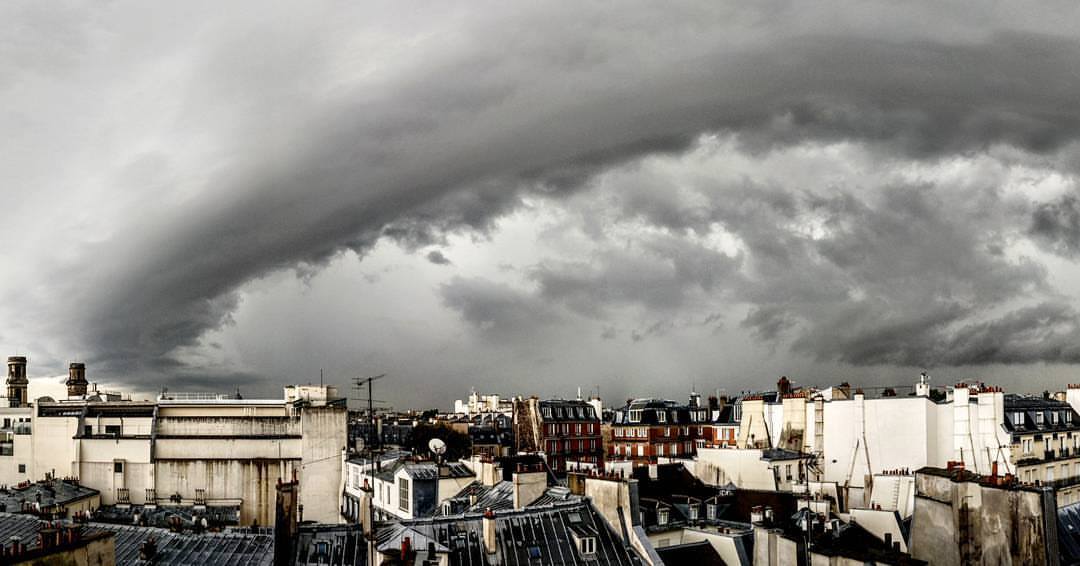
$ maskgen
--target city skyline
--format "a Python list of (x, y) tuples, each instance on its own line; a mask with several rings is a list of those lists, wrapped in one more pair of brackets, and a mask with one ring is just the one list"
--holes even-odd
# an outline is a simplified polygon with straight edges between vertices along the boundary
[(90, 380), (153, 393), (159, 389), (276, 392), (283, 383), (347, 383), (354, 376), (388, 372), (386, 399), (397, 406), (441, 406), (476, 390), (571, 396), (578, 386), (617, 402), (640, 395), (682, 398), (695, 384), (700, 392), (762, 390), (784, 374), (803, 384), (909, 385), (925, 369), (943, 384), (968, 378), (1031, 393), (1073, 382), (1080, 356), (1080, 203), (1075, 182), (1080, 156), (1080, 116), (1072, 99), (1080, 86), (1080, 43), (1071, 27), (1079, 8), (1069, 3), (1042, 12), (1009, 5), (768, 4), (732, 7), (715, 5), (467, 6), (200, 4), (152, 6), (122, 3), (61, 7), (13, 4), (0, 8), (11, 37), (0, 48), (0, 177), (6, 204), (0, 234), (0, 349), (31, 357), (30, 377), (63, 376), (69, 361), (85, 361)]

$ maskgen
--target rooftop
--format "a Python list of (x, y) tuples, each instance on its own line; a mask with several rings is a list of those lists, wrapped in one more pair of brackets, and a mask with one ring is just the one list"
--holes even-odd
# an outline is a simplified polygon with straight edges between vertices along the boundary
[(54, 479), (51, 480), (20, 484), (16, 486), (0, 488), (0, 512), (9, 512), (14, 513), (25, 512), (45, 516), (60, 512), (59, 507), (85, 499), (99, 495), (98, 491), (69, 480)]
[[(483, 543), (483, 514), (471, 514), (406, 521), (386, 526), (377, 533), (377, 544), (381, 546), (400, 540), (405, 536), (415, 537), (419, 535), (448, 550), (451, 564), (493, 565), (498, 564), (558, 564), (637, 565), (640, 561), (588, 502), (576, 501), (569, 503), (495, 514), (496, 548), (489, 554)], [(582, 555), (575, 541), (582, 528), (596, 533), (595, 553), (586, 557)], [(425, 545), (413, 542), (415, 547), (421, 548)]]
[[(84, 534), (107, 532), (115, 534), (116, 565), (136, 565), (153, 564), (161, 566), (197, 564), (201, 566), (271, 566), (273, 559), (273, 536), (268, 534), (220, 533), (198, 535), (175, 533), (165, 529), (98, 523), (87, 523), (80, 527)], [(36, 535), (42, 522), (33, 516), (7, 513), (0, 513), (0, 540), (7, 541), (16, 535), (29, 547), (36, 547)], [(139, 556), (141, 546), (152, 538), (156, 551), (154, 561), (142, 561)]]

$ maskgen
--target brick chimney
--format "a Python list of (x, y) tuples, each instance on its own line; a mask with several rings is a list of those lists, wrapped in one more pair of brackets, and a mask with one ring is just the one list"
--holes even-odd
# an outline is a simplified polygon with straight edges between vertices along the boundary
[(482, 533), (484, 549), (487, 554), (494, 554), (497, 552), (496, 521), (494, 512), (489, 508), (485, 512), (482, 521)]

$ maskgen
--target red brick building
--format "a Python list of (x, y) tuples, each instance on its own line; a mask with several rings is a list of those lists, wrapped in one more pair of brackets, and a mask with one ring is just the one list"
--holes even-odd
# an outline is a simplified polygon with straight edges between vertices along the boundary
[(560, 474), (565, 472), (567, 462), (585, 462), (603, 465), (603, 447), (599, 416), (592, 404), (582, 400), (550, 400), (540, 401), (533, 398), (515, 401), (514, 416), (515, 436), (519, 452), (543, 452), (552, 471)]
[(616, 413), (613, 425), (612, 449), (609, 457), (616, 459), (631, 460), (637, 463), (656, 462), (659, 457), (690, 457), (696, 454), (696, 446), (699, 439), (706, 438), (710, 431), (710, 410), (697, 404), (695, 395), (690, 405), (680, 405), (672, 401), (649, 399), (640, 399), (631, 401)]

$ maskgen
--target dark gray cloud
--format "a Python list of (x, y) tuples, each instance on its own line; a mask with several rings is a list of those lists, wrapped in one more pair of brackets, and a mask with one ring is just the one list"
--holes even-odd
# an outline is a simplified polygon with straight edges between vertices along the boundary
[(1055, 252), (1070, 257), (1075, 257), (1080, 250), (1080, 200), (1074, 194), (1067, 194), (1052, 202), (1041, 203), (1033, 210), (1030, 232), (1039, 242), (1047, 246)]
[(440, 287), (440, 294), (445, 305), (461, 313), (464, 319), (488, 336), (500, 341), (507, 341), (524, 338), (561, 318), (560, 314), (550, 308), (540, 299), (506, 285), (482, 279), (469, 279), (455, 277)]
[(426, 255), (426, 258), (432, 263), (438, 265), (451, 265), (452, 262), (439, 250), (433, 250)]
[[(315, 6), (273, 7), (158, 15), (133, 5), (63, 12), (28, 6), (9, 7), (6, 22), (21, 33), (4, 47), (0, 89), (5, 104), (2, 172), (16, 191), (46, 191), (20, 211), (30, 216), (61, 199), (103, 207), (86, 232), (61, 230), (37, 246), (26, 231), (16, 230), (34, 262), (30, 285), (7, 285), (3, 300), (24, 307), (38, 321), (8, 328), (4, 341), (27, 340), (12, 333), (54, 336), (40, 346), (53, 363), (76, 351), (117, 377), (177, 374), (178, 352), (223, 326), (242, 304), (242, 287), (283, 269), (308, 276), (344, 254), (367, 255), (380, 240), (391, 239), (410, 250), (443, 243), (450, 232), (494, 233), (496, 222), (534, 198), (559, 200), (592, 188), (597, 175), (647, 157), (686, 153), (706, 133), (732, 134), (741, 152), (762, 158), (790, 146), (844, 142), (870, 146), (881, 159), (939, 160), (1011, 146), (1036, 157), (1070, 152), (1080, 133), (1075, 94), (1080, 88), (1080, 43), (1066, 35), (1064, 14), (1024, 20), (1002, 8), (942, 13), (932, 3), (876, 23), (881, 5), (867, 12), (820, 6), (810, 19), (796, 7), (770, 3), (733, 9), (704, 2), (701, 6), (640, 6), (439, 8), (420, 15), (390, 4), (325, 13)], [(745, 324), (762, 338), (779, 337), (779, 319), (803, 336), (836, 330), (825, 322), (845, 300), (862, 307), (848, 314), (873, 330), (959, 309), (952, 322), (972, 333), (1028, 332), (1010, 315), (977, 327), (988, 305), (1035, 292), (1047, 294), (1040, 265), (993, 255), (995, 221), (1015, 221), (999, 199), (976, 211), (945, 187), (904, 187), (881, 192), (877, 203), (850, 189), (821, 195), (756, 181), (703, 194), (706, 203), (670, 205), (662, 183), (655, 194), (629, 191), (622, 211), (671, 231), (636, 239), (632, 248), (609, 246), (582, 257), (537, 262), (528, 273), (537, 295), (476, 278), (453, 279), (438, 289), (445, 304), (487, 331), (557, 319), (549, 302), (603, 320), (611, 307), (635, 305), (668, 321), (706, 295), (754, 306)], [(839, 349), (800, 338), (798, 349), (856, 364), (888, 359), (870, 346)], [(1032, 231), (1067, 249), (1067, 212), (1037, 209)], [(731, 256), (696, 244), (687, 233), (704, 234), (713, 222), (739, 238), (744, 248)], [(797, 215), (821, 216), (830, 235), (816, 240), (790, 228)], [(54, 188), (78, 181), (95, 187), (74, 197)], [(1041, 355), (1064, 361), (1066, 353), (1044, 348)], [(968, 225), (945, 213), (958, 205)], [(58, 34), (72, 40), (45, 51)], [(57, 160), (54, 145), (71, 156)]]

